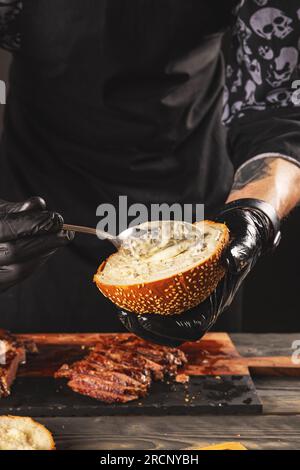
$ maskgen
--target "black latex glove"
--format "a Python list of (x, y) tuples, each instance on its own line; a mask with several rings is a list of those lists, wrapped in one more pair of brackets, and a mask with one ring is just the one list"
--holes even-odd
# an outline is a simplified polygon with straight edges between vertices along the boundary
[(41, 198), (35, 197), (23, 202), (17, 203), (12, 203), (0, 200), (0, 292), (4, 291), (28, 277), (33, 271), (43, 265), (47, 260), (57, 249), (66, 245), (69, 241), (73, 239), (74, 235), (69, 232), (62, 231), (63, 219), (59, 214), (47, 211), (45, 203)]
[(261, 210), (245, 208), (237, 208), (227, 212), (220, 212), (214, 220), (224, 222), (230, 230), (231, 240), (227, 249), (224, 253), (223, 261), (227, 269), (224, 277), (220, 282), (216, 289), (208, 299), (195, 308), (182, 314), (168, 317), (153, 314), (149, 315), (138, 315), (124, 311), (119, 311), (119, 317), (124, 326), (130, 331), (147, 340), (166, 345), (177, 346), (186, 341), (195, 341), (201, 338), (213, 325), (224, 310), (229, 307), (240, 285), (256, 263), (259, 257), (266, 251), (270, 238), (273, 233), (273, 227), (268, 218)]

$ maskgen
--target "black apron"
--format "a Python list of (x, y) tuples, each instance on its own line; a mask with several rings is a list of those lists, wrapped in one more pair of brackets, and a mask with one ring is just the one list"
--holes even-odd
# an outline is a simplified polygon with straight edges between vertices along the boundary
[[(128, 196), (128, 205), (141, 202), (149, 207), (151, 203), (205, 204), (206, 216), (224, 202), (232, 183), (232, 167), (226, 151), (225, 132), (221, 124), (223, 65), (221, 46), (223, 33), (233, 19), (232, 10), (237, 1), (222, 2), (215, 0), (25, 0), (21, 23), (22, 49), (15, 54), (10, 76), (10, 90), (5, 119), (5, 129), (1, 144), (0, 195), (5, 200), (21, 200), (35, 194), (44, 197), (50, 209), (60, 212), (68, 223), (95, 226), (99, 219), (96, 215), (96, 208), (105, 202), (118, 208), (118, 196)], [(17, 331), (116, 331), (121, 329), (113, 305), (99, 293), (92, 281), (97, 266), (112, 250), (108, 243), (88, 236), (77, 236), (73, 244), (53, 257), (46, 266), (25, 282), (1, 296), (1, 326)]]

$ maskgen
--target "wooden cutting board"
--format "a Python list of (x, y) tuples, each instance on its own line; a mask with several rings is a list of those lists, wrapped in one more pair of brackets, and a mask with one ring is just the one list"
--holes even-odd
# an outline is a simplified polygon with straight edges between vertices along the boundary
[(39, 349), (39, 354), (29, 356), (26, 364), (20, 367), (18, 377), (13, 387), (11, 396), (0, 401), (0, 414), (12, 414), (38, 416), (93, 416), (131, 414), (165, 415), (170, 414), (255, 414), (262, 412), (262, 406), (255, 389), (250, 373), (274, 375), (300, 375), (300, 366), (294, 365), (289, 357), (245, 358), (241, 357), (228, 335), (221, 333), (209, 333), (199, 342), (186, 344), (181, 347), (190, 359), (184, 372), (191, 376), (189, 384), (166, 383), (154, 383), (148, 396), (138, 401), (134, 401), (126, 404), (108, 405), (72, 392), (66, 385), (66, 380), (54, 380), (53, 373), (64, 363), (71, 363), (85, 355), (89, 347), (95, 344), (104, 336), (109, 337), (113, 335), (104, 334), (35, 334), (18, 336), (22, 339), (35, 341)]

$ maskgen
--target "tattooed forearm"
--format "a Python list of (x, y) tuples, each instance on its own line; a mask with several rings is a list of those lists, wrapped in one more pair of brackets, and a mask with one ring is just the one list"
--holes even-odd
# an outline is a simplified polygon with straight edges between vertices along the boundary
[(250, 161), (236, 172), (231, 192), (227, 202), (243, 198), (254, 198), (264, 200), (273, 205), (281, 218), (286, 215), (300, 202), (300, 169), (296, 164), (279, 157), (269, 157)]
[(240, 169), (239, 169), (235, 175), (234, 181), (232, 189), (234, 191), (243, 189), (246, 186), (256, 181), (259, 181), (271, 176), (272, 170), (272, 162), (276, 159), (272, 158), (265, 158), (251, 161)]

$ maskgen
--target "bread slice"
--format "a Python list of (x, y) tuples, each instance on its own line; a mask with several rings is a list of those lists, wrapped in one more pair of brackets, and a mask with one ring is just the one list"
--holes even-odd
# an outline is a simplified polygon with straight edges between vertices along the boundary
[(28, 417), (4, 416), (0, 416), (0, 451), (5, 450), (55, 450), (55, 444), (51, 433), (41, 424)]
[(94, 280), (97, 286), (102, 293), (120, 308), (139, 314), (151, 313), (165, 315), (179, 314), (196, 306), (205, 300), (216, 287), (225, 274), (225, 269), (221, 261), (221, 256), (229, 241), (229, 231), (226, 225), (204, 220), (195, 226), (202, 233), (199, 242), (185, 245), (180, 242), (174, 246), (164, 246), (162, 250), (152, 255), (137, 259), (129, 253), (121, 250), (111, 256), (104, 262), (100, 266)]

